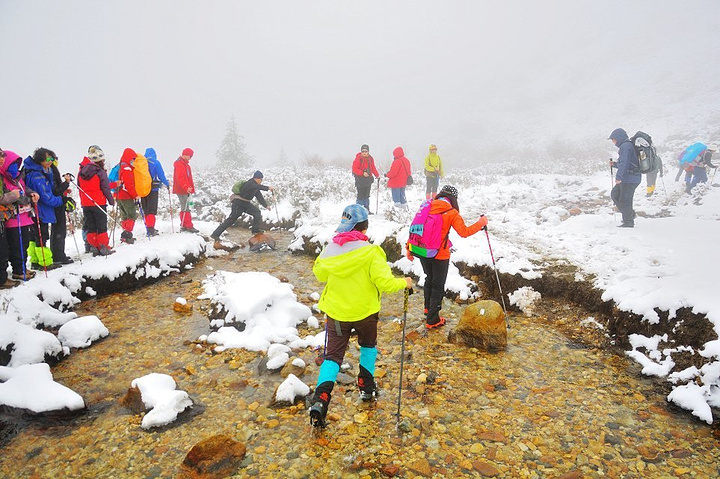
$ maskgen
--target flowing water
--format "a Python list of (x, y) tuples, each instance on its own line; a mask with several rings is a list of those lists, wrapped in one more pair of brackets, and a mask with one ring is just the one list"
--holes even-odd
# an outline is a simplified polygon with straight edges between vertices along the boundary
[[(290, 234), (278, 232), (278, 252), (257, 253), (240, 250), (228, 256), (205, 259), (193, 269), (139, 290), (84, 302), (76, 312), (100, 316), (112, 335), (88, 349), (76, 351), (53, 370), (56, 380), (83, 395), (89, 410), (73, 418), (28, 420), (18, 425), (16, 433), (0, 445), (0, 477), (175, 477), (186, 454), (195, 443), (216, 434), (227, 434), (246, 444), (248, 454), (236, 477), (386, 477), (395, 473), (401, 477), (720, 477), (718, 431), (690, 418), (687, 413), (670, 410), (654, 383), (639, 376), (636, 367), (625, 358), (577, 344), (547, 326), (522, 317), (514, 317), (507, 351), (493, 354), (448, 344), (445, 331), (423, 332), (420, 295), (411, 295), (402, 401), (403, 434), (396, 430), (396, 416), (401, 336), (402, 301), (400, 295), (385, 295), (379, 330), (378, 380), (382, 395), (372, 406), (359, 402), (354, 385), (335, 387), (327, 429), (320, 435), (312, 434), (304, 404), (277, 410), (267, 407), (282, 377), (257, 373), (261, 354), (233, 349), (218, 354), (192, 341), (208, 331), (207, 302), (195, 299), (202, 292), (201, 281), (214, 270), (263, 271), (290, 279), (300, 300), (311, 306), (310, 293), (322, 290), (311, 273), (312, 258), (287, 254)], [(118, 404), (133, 379), (152, 372), (171, 374), (196, 405), (171, 426), (147, 432), (140, 428), (141, 418)], [(315, 351), (297, 352), (309, 366), (302, 380), (314, 387), (317, 371)], [(176, 314), (171, 306), (179, 295), (195, 305), (191, 314)], [(357, 372), (358, 349), (353, 341), (346, 357), (352, 374)], [(462, 307), (445, 302), (451, 328), (456, 322)], [(247, 232), (233, 229), (233, 239), (247, 240)], [(430, 378), (427, 382), (417, 379), (423, 373)]]

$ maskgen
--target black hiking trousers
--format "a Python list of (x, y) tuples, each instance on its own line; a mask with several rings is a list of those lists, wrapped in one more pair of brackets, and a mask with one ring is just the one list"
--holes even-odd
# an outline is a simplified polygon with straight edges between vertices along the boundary
[(67, 233), (66, 212), (64, 204), (61, 206), (55, 208), (55, 216), (56, 222), (52, 226), (51, 231), (50, 246), (53, 256), (54, 261), (61, 261), (67, 258), (65, 251), (65, 242)]
[(615, 185), (611, 191), (611, 196), (615, 204), (622, 215), (622, 224), (626, 226), (634, 226), (635, 212), (633, 208), (633, 200), (635, 191), (639, 184), (633, 184), (622, 182)]
[(248, 201), (244, 201), (239, 199), (234, 199), (232, 202), (232, 207), (231, 212), (227, 219), (221, 223), (211, 235), (212, 238), (219, 239), (221, 235), (224, 231), (235, 223), (235, 222), (243, 213), (247, 213), (253, 217), (252, 227), (252, 233), (255, 234), (259, 232), (262, 217), (259, 209), (255, 205)]
[(426, 318), (427, 324), (437, 324), (440, 320), (440, 312), (445, 291), (445, 284), (449, 267), (450, 259), (441, 260), (430, 258), (425, 258), (419, 257), (421, 264), (426, 277), (423, 289), (424, 293), (424, 306), (427, 311)]

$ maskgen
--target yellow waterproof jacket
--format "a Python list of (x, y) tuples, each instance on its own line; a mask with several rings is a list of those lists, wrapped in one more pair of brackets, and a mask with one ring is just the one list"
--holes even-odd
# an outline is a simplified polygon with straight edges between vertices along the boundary
[(425, 166), (424, 170), (425, 176), (437, 176), (438, 172), (440, 177), (444, 177), (444, 171), (441, 158), (435, 153), (430, 153), (425, 159)]
[(350, 241), (341, 246), (333, 242), (329, 243), (315, 261), (313, 272), (319, 281), (327, 283), (322, 293), (318, 308), (334, 320), (346, 322), (358, 321), (380, 311), (382, 291), (389, 293), (403, 290), (406, 286), (406, 279), (394, 277), (388, 264), (384, 251), (378, 246), (365, 241)]

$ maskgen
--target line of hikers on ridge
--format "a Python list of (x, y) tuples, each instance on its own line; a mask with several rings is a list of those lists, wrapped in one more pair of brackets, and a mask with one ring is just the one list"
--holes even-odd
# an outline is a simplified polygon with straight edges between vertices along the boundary
[[(70, 215), (76, 211), (77, 206), (70, 193), (77, 188), (83, 213), (82, 235), (85, 243), (85, 251), (96, 256), (106, 256), (114, 253), (109, 243), (108, 226), (109, 221), (122, 225), (121, 242), (130, 244), (134, 242), (133, 231), (139, 212), (142, 216), (148, 237), (158, 235), (155, 225), (160, 187), (164, 185), (169, 190), (170, 184), (153, 148), (147, 148), (143, 156), (128, 147), (124, 150), (119, 163), (109, 173), (106, 168), (104, 152), (98, 145), (91, 145), (80, 163), (77, 178), (71, 173), (60, 174), (57, 155), (50, 149), (38, 147), (31, 156), (24, 158), (12, 151), (0, 149), (0, 261), (0, 288), (8, 288), (35, 276), (35, 271), (52, 269), (74, 262), (65, 252), (66, 231), (75, 232)], [(198, 232), (193, 226), (188, 199), (195, 189), (189, 162), (193, 155), (193, 149), (186, 148), (175, 162), (172, 192), (178, 196), (181, 231)], [(110, 218), (106, 207), (117, 202), (116, 218)], [(12, 275), (8, 277), (7, 271), (8, 261), (12, 267)]]

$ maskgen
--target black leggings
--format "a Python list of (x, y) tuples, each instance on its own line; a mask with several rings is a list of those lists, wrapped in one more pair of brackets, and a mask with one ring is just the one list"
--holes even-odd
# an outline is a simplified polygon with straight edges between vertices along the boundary
[(439, 320), (439, 316), (445, 292), (445, 283), (448, 272), (450, 259), (440, 260), (432, 258), (419, 258), (426, 277), (424, 285), (424, 307), (427, 309), (426, 320), (428, 324), (436, 324)]

